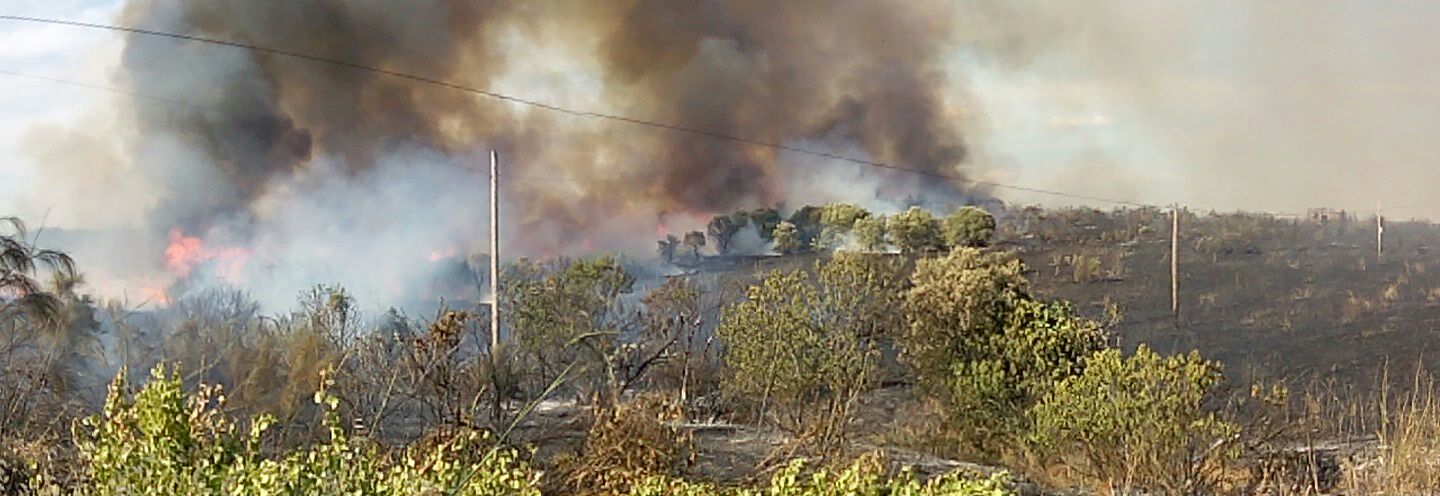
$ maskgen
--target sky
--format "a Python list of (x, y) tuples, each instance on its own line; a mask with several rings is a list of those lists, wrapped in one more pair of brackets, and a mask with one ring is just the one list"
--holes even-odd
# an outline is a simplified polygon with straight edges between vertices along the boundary
[[(70, 87), (51, 82), (0, 74), (0, 212), (36, 221), (53, 209), (63, 209), (62, 205), (32, 201), (34, 188), (41, 187), (43, 163), (34, 151), (26, 148), (27, 134), (51, 126), (81, 125), (89, 119), (108, 118), (110, 94), (93, 90)], [(63, 27), (0, 21), (0, 71), (43, 76), (107, 86), (120, 48), (119, 39), (114, 34)], [(6, 15), (44, 16), (105, 23), (114, 17), (123, 3), (116, 0), (10, 0), (2, 9)], [(69, 224), (79, 226), (84, 224), (78, 216), (70, 216)]]
[[(1396, 216), (1440, 216), (1440, 199), (1430, 193), (1440, 179), (1440, 152), (1430, 131), (1440, 126), (1440, 70), (1429, 51), (1440, 44), (1440, 5), (1419, 0), (1131, 1), (1056, 2), (1017, 0), (967, 2), (950, 68), (959, 118), (966, 122), (972, 157), (965, 169), (983, 179), (1147, 203), (1179, 203), (1203, 209), (1297, 212), (1316, 205), (1369, 210), (1378, 202), (1397, 207)], [(119, 145), (107, 136), (83, 133), (89, 124), (116, 120), (111, 94), (0, 74), (0, 211), (67, 227), (125, 227), (141, 222), (135, 209), (75, 209), (66, 195), (105, 195), (107, 191), (85, 190), (37, 198), (35, 193), (65, 179), (46, 171), (47, 155), (92, 153), (97, 164), (112, 159)], [(98, 31), (0, 21), (0, 69), (109, 86), (120, 47), (118, 35)], [(112, 23), (122, 3), (114, 0), (10, 0), (2, 13)], [(74, 138), (37, 150), (32, 133), (73, 132)], [(1000, 196), (1018, 202), (1069, 203), (1064, 200), (1000, 190)], [(107, 169), (94, 171), (127, 182), (123, 167)]]

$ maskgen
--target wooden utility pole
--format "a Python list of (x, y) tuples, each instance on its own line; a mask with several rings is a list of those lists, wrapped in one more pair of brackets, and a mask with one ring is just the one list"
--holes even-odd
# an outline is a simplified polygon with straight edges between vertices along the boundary
[(1178, 295), (1179, 291), (1178, 270), (1179, 223), (1179, 207), (1177, 205), (1172, 208), (1172, 227), (1170, 267), (1171, 277), (1172, 316), (1175, 327), (1179, 327), (1179, 313), (1180, 309)]
[(1377, 254), (1377, 263), (1380, 262), (1383, 255), (1383, 239), (1384, 225), (1380, 202), (1377, 202), (1376, 219), (1376, 228), (1377, 242), (1376, 246)]
[(496, 353), (499, 343), (500, 321), (499, 294), (499, 260), (500, 256), (499, 229), (498, 153), (493, 149), (490, 154), (490, 262), (489, 266), (490, 276), (489, 287), (491, 295), (490, 302), (491, 306), (490, 319), (491, 332), (490, 347), (492, 356)]

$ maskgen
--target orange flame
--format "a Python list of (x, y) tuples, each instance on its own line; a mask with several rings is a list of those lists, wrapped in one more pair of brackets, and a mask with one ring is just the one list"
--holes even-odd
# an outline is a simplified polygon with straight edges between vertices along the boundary
[(427, 259), (431, 262), (438, 262), (449, 259), (453, 259), (457, 257), (459, 252), (458, 248), (452, 247), (443, 249), (431, 250)]
[(164, 253), (165, 263), (170, 272), (178, 278), (184, 278), (190, 275), (197, 266), (213, 261), (217, 262), (216, 273), (221, 277), (233, 280), (239, 280), (245, 263), (252, 253), (248, 250), (240, 247), (224, 247), (217, 249), (211, 249), (199, 238), (185, 235), (178, 227), (169, 231), (169, 243)]
[(163, 287), (154, 286), (152, 287), (144, 287), (140, 288), (140, 292), (142, 299), (150, 303), (160, 306), (170, 306), (171, 300), (167, 292)]

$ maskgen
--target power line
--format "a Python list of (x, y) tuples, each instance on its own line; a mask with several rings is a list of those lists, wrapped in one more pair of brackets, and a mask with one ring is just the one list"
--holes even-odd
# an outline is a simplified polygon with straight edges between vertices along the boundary
[[(128, 96), (163, 104), (171, 105), (238, 118), (242, 116), (234, 112), (210, 106), (135, 92), (111, 87), (45, 76), (0, 69), (0, 75), (50, 82), (80, 88)], [(601, 182), (601, 183), (624, 182), (620, 179), (598, 178), (580, 178), (524, 174), (521, 178), (509, 180), (512, 182), (525, 182), (536, 181), (563, 182), (579, 184)], [(451, 162), (420, 157), (409, 157), (408, 160), (446, 166), (453, 166), (458, 164)]]
[(615, 114), (580, 110), (481, 89), (433, 78), (340, 60), (333, 59), (287, 50), (240, 42), (140, 28), (25, 16), (0, 15), (0, 20), (5, 20), (66, 26), (113, 31), (216, 45), (288, 57), (385, 75), (446, 88), (507, 102), (570, 115), (618, 122), (808, 155), (867, 166), (909, 173), (974, 185), (1074, 199), (1145, 208), (1155, 206), (1136, 202), (972, 179), (952, 174), (914, 169), (891, 164), (701, 129), (652, 121)]
[(17, 72), (0, 69), (0, 75), (32, 79), (117, 94), (174, 105), (187, 107), (203, 111), (234, 115), (230, 112), (214, 108), (187, 102), (133, 92), (121, 89), (51, 77)]

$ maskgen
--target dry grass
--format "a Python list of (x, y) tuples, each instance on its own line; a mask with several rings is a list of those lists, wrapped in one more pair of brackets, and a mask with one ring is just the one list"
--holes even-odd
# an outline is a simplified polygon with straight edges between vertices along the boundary
[(644, 394), (629, 402), (595, 411), (595, 420), (587, 434), (582, 451), (578, 457), (563, 460), (558, 463), (564, 475), (565, 492), (575, 494), (624, 494), (634, 485), (651, 476), (679, 476), (682, 469), (695, 461), (692, 436), (679, 425), (684, 421), (683, 408), (668, 395)]
[(1440, 399), (1436, 395), (1434, 376), (1417, 370), (1409, 391), (1393, 399), (1382, 391), (1374, 406), (1378, 412), (1376, 436), (1378, 443), (1372, 453), (1353, 460), (1347, 468), (1342, 487), (1350, 494), (1440, 494)]

